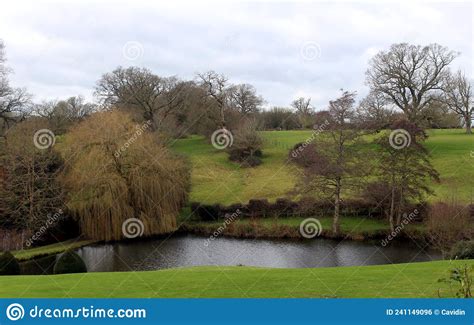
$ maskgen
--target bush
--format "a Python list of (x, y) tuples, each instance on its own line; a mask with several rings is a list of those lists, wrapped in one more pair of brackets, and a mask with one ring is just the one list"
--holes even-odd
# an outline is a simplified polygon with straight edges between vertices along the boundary
[(310, 197), (302, 197), (297, 203), (297, 207), (295, 213), (300, 216), (317, 216), (316, 201), (314, 198)]
[(197, 215), (199, 207), (200, 207), (200, 203), (198, 202), (191, 202), (190, 205), (191, 212)]
[(262, 153), (261, 148), (263, 141), (261, 137), (257, 131), (257, 126), (255, 122), (249, 121), (235, 131), (233, 144), (228, 150), (229, 155), (229, 159), (232, 161), (240, 162), (242, 166), (247, 167), (251, 167), (256, 166), (261, 164), (261, 159)]
[(275, 216), (283, 217), (287, 217), (292, 216), (297, 209), (297, 204), (294, 202), (288, 199), (284, 198), (278, 198), (275, 203), (272, 207), (272, 211)]
[(226, 206), (221, 207), (221, 211), (222, 215), (231, 215), (240, 211), (240, 213), (244, 214), (246, 211), (246, 206), (240, 203), (234, 203), (236, 204), (232, 204), (226, 207)]
[(259, 157), (255, 156), (249, 156), (243, 160), (241, 164), (241, 166), (248, 167), (254, 167), (259, 165), (263, 162), (262, 161)]
[(54, 271), (53, 269), (54, 274), (80, 273), (87, 273), (87, 268), (84, 262), (80, 256), (73, 251), (70, 250), (63, 253), (59, 258), (54, 266)]
[(253, 217), (262, 216), (264, 217), (268, 215), (270, 211), (270, 205), (267, 199), (251, 199), (253, 200), (249, 200), (247, 207), (249, 214)]
[(17, 259), (8, 251), (7, 251), (0, 255), (0, 275), (19, 275), (20, 273), (20, 267)]
[(454, 203), (435, 203), (430, 208), (427, 223), (428, 232), (432, 245), (434, 246), (445, 254), (450, 251), (456, 243), (467, 238), (472, 238), (472, 233), (469, 220), (470, 218), (465, 206)]
[(470, 204), (468, 207), (469, 215), (471, 218), (474, 217), (474, 204)]
[(21, 263), (20, 268), (22, 275), (48, 275), (53, 274), (54, 266), (56, 262), (56, 255), (49, 255), (47, 256), (30, 259)]
[(221, 209), (222, 209), (220, 205), (219, 204), (211, 205), (206, 205), (195, 202), (194, 201), (191, 205), (191, 209), (193, 213), (197, 216), (200, 221), (214, 221), (218, 220), (222, 213)]
[(453, 259), (474, 259), (474, 240), (469, 240), (471, 241), (461, 241), (455, 244), (452, 249), (450, 253), (450, 258)]

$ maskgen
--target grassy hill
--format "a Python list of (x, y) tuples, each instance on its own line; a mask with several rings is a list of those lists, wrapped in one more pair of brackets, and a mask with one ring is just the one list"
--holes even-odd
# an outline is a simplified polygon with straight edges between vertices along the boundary
[(473, 265), (474, 259), (465, 261), (443, 261), (373, 266), (325, 268), (278, 269), (243, 267), (200, 267), (169, 269), (157, 271), (143, 272), (92, 273), (43, 276), (0, 276), (0, 297), (14, 297), (18, 298), (35, 297), (158, 297), (164, 298), (181, 297), (240, 297), (244, 298), (257, 297), (289, 297), (369, 297), (373, 298), (384, 297), (437, 297), (439, 291), (442, 297), (454, 297), (454, 291), (445, 283), (439, 283), (438, 279), (446, 276), (451, 267), (465, 263)]
[[(264, 154), (263, 164), (255, 168), (241, 168), (235, 163), (228, 161), (227, 155), (224, 151), (216, 149), (202, 137), (194, 136), (176, 141), (172, 146), (176, 151), (189, 157), (193, 165), (192, 178), (192, 188), (190, 200), (208, 203), (232, 204), (238, 202), (245, 202), (253, 198), (267, 198), (271, 200), (284, 196), (295, 184), (296, 174), (292, 171), (292, 167), (285, 163), (289, 151), (296, 143), (304, 141), (312, 135), (310, 130), (303, 131), (269, 131), (261, 132), (265, 141), (263, 150)], [(431, 201), (450, 199), (454, 193), (458, 199), (467, 203), (474, 197), (474, 136), (465, 135), (461, 129), (453, 130), (429, 130), (429, 138), (426, 144), (433, 157), (433, 163), (441, 175), (441, 183), (432, 186), (436, 193), (435, 197), (430, 198)]]

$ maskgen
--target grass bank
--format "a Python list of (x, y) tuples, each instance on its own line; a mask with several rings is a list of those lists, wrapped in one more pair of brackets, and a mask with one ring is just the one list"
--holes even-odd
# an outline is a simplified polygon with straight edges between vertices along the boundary
[[(289, 151), (296, 143), (304, 141), (311, 137), (311, 130), (303, 131), (266, 131), (262, 133), (264, 139), (263, 156), (263, 164), (254, 168), (239, 168), (238, 164), (228, 161), (227, 155), (224, 151), (216, 149), (202, 137), (194, 136), (176, 141), (173, 146), (174, 150), (189, 157), (193, 167), (192, 174), (192, 190), (190, 196), (190, 200), (209, 204), (216, 203), (227, 205), (238, 202), (245, 203), (250, 199), (257, 198), (267, 198), (271, 200), (284, 196), (289, 190), (293, 189), (295, 182), (295, 175), (292, 171), (292, 167), (285, 163)], [(441, 183), (431, 185), (437, 195), (429, 200), (443, 200), (456, 195), (458, 199), (466, 203), (470, 202), (474, 194), (474, 187), (472, 182), (466, 181), (474, 178), (474, 148), (474, 136), (465, 135), (461, 129), (451, 130), (432, 130), (428, 132), (430, 136), (425, 144), (432, 154), (434, 167), (441, 173)]]
[(97, 242), (92, 240), (84, 240), (72, 239), (65, 241), (61, 242), (34, 248), (23, 250), (13, 251), (12, 253), (18, 260), (22, 261), (45, 256), (61, 253), (69, 249), (75, 249)]
[[(220, 235), (245, 238), (302, 238), (299, 231), (300, 225), (306, 218), (302, 217), (289, 217), (287, 218), (281, 218), (239, 219), (229, 223), (226, 225), (223, 220), (219, 221), (209, 222), (187, 221), (182, 225), (180, 230), (189, 233), (209, 236), (217, 231)], [(341, 233), (337, 238), (351, 239), (354, 240), (377, 239), (385, 238), (389, 234), (390, 230), (388, 223), (383, 220), (376, 220), (357, 217), (347, 217), (341, 219)], [(400, 234), (399, 238), (406, 238), (406, 234), (411, 238), (422, 238), (425, 234), (425, 228), (423, 224), (413, 223), (406, 226), (403, 233)], [(321, 233), (319, 237), (326, 238), (335, 238), (332, 232), (332, 217), (318, 218), (321, 226)]]
[(270, 297), (277, 298), (306, 297), (368, 297), (372, 298), (383, 297), (408, 297), (412, 298), (437, 297), (439, 292), (443, 297), (453, 297), (454, 293), (447, 284), (437, 282), (441, 277), (445, 277), (451, 267), (465, 263), (474, 265), (474, 260), (465, 261), (446, 261), (354, 267), (281, 269), (242, 267), (199, 267), (171, 269), (147, 272), (92, 273), (43, 276), (0, 276), (0, 297), (49, 297), (145, 297), (174, 298), (178, 297), (199, 298), (223, 297), (262, 298)]

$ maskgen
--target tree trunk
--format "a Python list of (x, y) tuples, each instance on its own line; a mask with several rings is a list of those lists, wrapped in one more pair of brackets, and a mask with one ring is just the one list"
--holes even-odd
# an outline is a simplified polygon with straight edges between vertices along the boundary
[(145, 111), (143, 115), (146, 122), (149, 123), (151, 131), (156, 131), (158, 128), (158, 126), (155, 121), (155, 117), (153, 113), (154, 112), (146, 111)]
[(340, 179), (339, 178), (336, 182), (335, 204), (335, 206), (332, 230), (335, 235), (338, 235), (340, 231), (340, 224), (339, 220), (340, 214), (340, 191), (341, 187), (340, 183)]
[(403, 202), (403, 186), (400, 190), (400, 197), (399, 204), (397, 208), (397, 218), (396, 225), (399, 226), (401, 225), (402, 210)]
[(471, 123), (472, 118), (470, 114), (469, 114), (465, 116), (466, 132), (466, 134), (472, 134)]
[(225, 116), (224, 109), (225, 109), (223, 105), (222, 105), (220, 109), (221, 124), (221, 128), (225, 129), (226, 127)]
[(395, 188), (396, 187), (392, 186), (391, 200), (390, 207), (389, 222), (390, 226), (390, 230), (393, 232), (395, 228), (394, 223), (395, 204)]

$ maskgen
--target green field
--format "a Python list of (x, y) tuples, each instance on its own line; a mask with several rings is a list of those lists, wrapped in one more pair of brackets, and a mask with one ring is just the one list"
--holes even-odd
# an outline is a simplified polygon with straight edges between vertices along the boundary
[(438, 279), (446, 276), (449, 268), (462, 263), (474, 264), (474, 259), (465, 261), (443, 261), (375, 266), (324, 268), (278, 269), (241, 267), (201, 267), (170, 269), (158, 271), (140, 272), (95, 273), (43, 276), (0, 276), (0, 297), (150, 297), (240, 297), (244, 298), (257, 297), (372, 297), (437, 297), (439, 291), (442, 297), (454, 297), (454, 292), (446, 283), (439, 283)]
[[(221, 267), (215, 266), (171, 269), (147, 272), (96, 273), (40, 276), (0, 276), (0, 297), (372, 297), (437, 297), (439, 293), (444, 297), (454, 297), (454, 291), (446, 284), (437, 281), (446, 276), (450, 268), (461, 263), (474, 264), (474, 260), (464, 261), (449, 261), (354, 267), (283, 269), (244, 267)], [(194, 136), (176, 141), (173, 145), (174, 150), (188, 157), (193, 165), (190, 201), (227, 204), (239, 202), (244, 203), (253, 198), (267, 198), (271, 200), (285, 196), (294, 186), (297, 173), (286, 162), (289, 150), (297, 143), (305, 140), (311, 136), (311, 131), (272, 131), (262, 133), (265, 140), (263, 164), (255, 168), (241, 168), (236, 164), (229, 161), (225, 152), (214, 149), (203, 137)], [(437, 195), (429, 200), (448, 200), (454, 193), (459, 200), (470, 202), (473, 196), (474, 162), (474, 138), (463, 134), (463, 130), (432, 130), (427, 145), (433, 156), (433, 163), (441, 175), (441, 184), (432, 184)], [(344, 234), (358, 239), (368, 233), (388, 232), (388, 225), (383, 221), (354, 217), (341, 219), (341, 229)], [(258, 221), (258, 227), (268, 232), (283, 226), (296, 232), (303, 218), (293, 217), (276, 219), (270, 218)], [(88, 242), (71, 243), (67, 242), (14, 253), (21, 260), (41, 255), (60, 252), (70, 245), (82, 246)], [(234, 226), (249, 229), (256, 227), (252, 220), (236, 220)], [(320, 219), (323, 229), (330, 229), (331, 221), (330, 216)], [(207, 227), (212, 230), (222, 223), (195, 223), (199, 227)], [(422, 225), (409, 225), (408, 231), (422, 231)], [(192, 226), (192, 221), (187, 220), (187, 214), (181, 218)]]
[[(312, 135), (310, 130), (304, 131), (268, 131), (262, 132), (264, 139), (263, 156), (263, 164), (254, 168), (241, 168), (235, 163), (229, 162), (224, 151), (216, 149), (202, 137), (194, 136), (176, 141), (173, 146), (176, 151), (190, 158), (193, 167), (192, 176), (192, 187), (190, 200), (205, 203), (220, 203), (225, 205), (240, 202), (244, 203), (253, 198), (267, 198), (271, 200), (284, 196), (293, 188), (297, 175), (286, 162), (289, 151), (296, 143), (304, 141)], [(441, 173), (441, 183), (432, 186), (437, 196), (429, 198), (430, 201), (451, 199), (455, 195), (458, 200), (467, 203), (474, 199), (474, 136), (464, 135), (462, 128), (453, 130), (430, 130), (426, 145), (432, 154), (434, 167)]]

